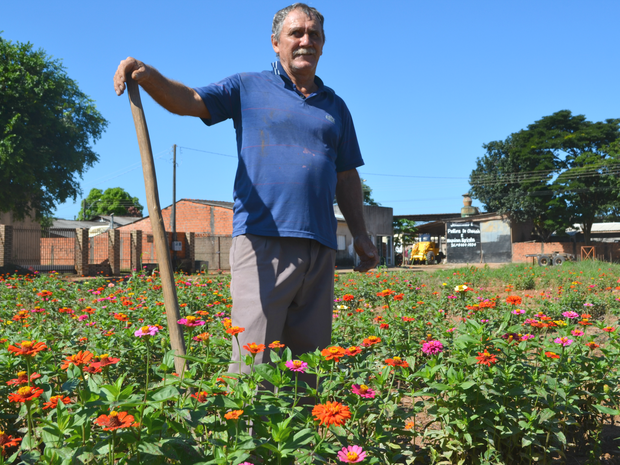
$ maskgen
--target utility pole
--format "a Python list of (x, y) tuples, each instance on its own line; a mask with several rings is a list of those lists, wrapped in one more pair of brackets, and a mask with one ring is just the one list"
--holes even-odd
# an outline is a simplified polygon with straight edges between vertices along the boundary
[[(173, 143), (173, 185), (172, 202), (171, 221), (172, 241), (177, 241), (176, 234), (176, 151), (177, 145)], [(173, 270), (177, 269), (176, 268), (176, 252), (173, 247), (172, 254), (172, 260)]]

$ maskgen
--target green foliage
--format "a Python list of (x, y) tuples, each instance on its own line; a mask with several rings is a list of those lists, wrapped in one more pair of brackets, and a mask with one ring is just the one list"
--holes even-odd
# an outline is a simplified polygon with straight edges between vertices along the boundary
[(407, 244), (414, 242), (414, 236), (417, 232), (417, 228), (415, 226), (415, 221), (410, 220), (402, 218), (393, 221), (394, 243), (395, 246), (399, 246), (403, 245), (405, 248)]
[(362, 185), (363, 197), (363, 202), (365, 205), (376, 206), (380, 206), (380, 204), (375, 201), (372, 197), (372, 188), (371, 188), (366, 184), (365, 180), (361, 180)]
[(84, 205), (78, 216), (78, 220), (87, 220), (99, 215), (108, 215), (113, 214), (117, 216), (133, 216), (142, 217), (143, 206), (139, 202), (138, 197), (133, 197), (121, 187), (109, 188), (104, 191), (94, 188), (90, 192), (88, 196), (84, 201)]
[(60, 61), (52, 59), (42, 50), (34, 50), (30, 43), (13, 43), (0, 37), (0, 209), (6, 212), (10, 211), (18, 220), (27, 215), (40, 220), (53, 211), (55, 204), (77, 196), (81, 192), (78, 181), (88, 167), (92, 166), (99, 158), (89, 145), (101, 136), (107, 125), (106, 121), (95, 108), (94, 102), (81, 92), (76, 83), (68, 77)]
[(582, 223), (585, 239), (587, 244), (593, 222), (611, 212), (617, 212), (620, 205), (620, 185), (617, 174), (620, 168), (620, 157), (617, 140), (620, 135), (620, 119), (609, 119), (604, 122), (591, 123), (582, 115), (572, 115), (570, 111), (562, 110), (533, 123), (526, 129), (510, 135), (505, 141), (495, 141), (482, 145), (487, 154), (477, 160), (477, 165), (470, 175), (471, 193), (482, 202), (486, 210), (508, 215), (514, 221), (532, 221), (536, 232), (545, 242), (553, 232), (562, 233), (565, 228), (575, 223)]

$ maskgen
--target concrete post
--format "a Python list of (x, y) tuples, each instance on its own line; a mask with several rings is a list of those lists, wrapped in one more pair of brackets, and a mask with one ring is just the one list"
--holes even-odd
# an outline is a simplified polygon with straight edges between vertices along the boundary
[(193, 273), (195, 270), (195, 232), (185, 232), (185, 236), (187, 244), (186, 258), (189, 262), (188, 267), (189, 273)]
[(76, 232), (75, 251), (74, 260), (76, 271), (78, 275), (87, 276), (89, 275), (89, 242), (88, 229), (78, 228)]
[(0, 225), (0, 267), (6, 266), (10, 264), (12, 257), (13, 231), (13, 227), (10, 225)]
[(111, 270), (111, 276), (120, 276), (120, 231), (117, 229), (113, 229), (108, 231), (108, 258)]
[(130, 260), (130, 265), (131, 269), (139, 272), (142, 268), (142, 230), (132, 230), (131, 233)]

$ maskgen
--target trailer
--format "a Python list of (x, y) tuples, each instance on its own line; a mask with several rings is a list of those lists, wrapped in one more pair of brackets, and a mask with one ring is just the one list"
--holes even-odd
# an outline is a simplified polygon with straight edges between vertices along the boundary
[(550, 265), (560, 266), (566, 261), (574, 261), (576, 257), (572, 254), (562, 253), (555, 251), (551, 253), (533, 254), (526, 254), (524, 257), (533, 258), (533, 262), (536, 260), (539, 266), (552, 266)]

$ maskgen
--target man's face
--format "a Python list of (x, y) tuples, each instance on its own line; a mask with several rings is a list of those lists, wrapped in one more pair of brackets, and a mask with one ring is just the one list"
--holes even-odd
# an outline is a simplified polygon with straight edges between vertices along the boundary
[(280, 60), (285, 69), (295, 72), (315, 72), (319, 58), (322, 54), (322, 50), (324, 41), (320, 22), (314, 20), (309, 17), (301, 10), (295, 9), (290, 12), (284, 21), (279, 39), (272, 35), (272, 45), (275, 52), (279, 54)]

